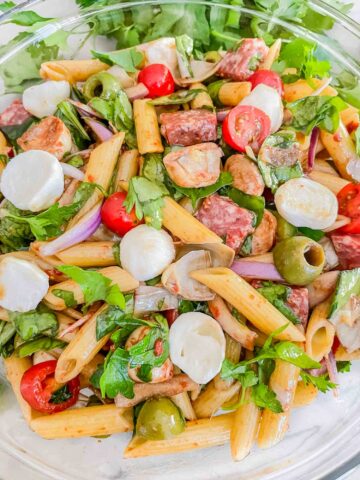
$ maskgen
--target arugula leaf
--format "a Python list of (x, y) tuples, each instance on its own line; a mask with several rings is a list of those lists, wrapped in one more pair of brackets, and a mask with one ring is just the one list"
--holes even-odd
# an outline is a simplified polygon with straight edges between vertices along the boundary
[(129, 352), (121, 348), (117, 348), (111, 355), (106, 358), (104, 366), (104, 371), (100, 379), (100, 386), (102, 397), (115, 398), (119, 392), (127, 398), (134, 398), (134, 382), (130, 378), (128, 374), (128, 367), (130, 356)]
[(317, 241), (321, 240), (325, 235), (325, 233), (324, 232), (320, 230), (316, 230), (306, 227), (298, 227), (298, 232), (305, 236), (314, 240)]
[(76, 109), (72, 104), (67, 101), (63, 101), (58, 104), (57, 109), (54, 115), (61, 119), (69, 129), (74, 142), (78, 148), (83, 149), (87, 146), (91, 139), (83, 126), (80, 121), (78, 113)]
[(129, 190), (124, 205), (128, 213), (135, 207), (135, 211), (136, 217), (140, 220), (145, 218), (145, 223), (155, 228), (160, 229), (162, 224), (162, 209), (164, 205), (163, 197), (168, 195), (169, 193), (164, 184), (152, 182), (146, 178), (142, 177), (133, 177), (129, 183)]
[(281, 284), (277, 284), (270, 281), (265, 281), (261, 283), (261, 287), (257, 288), (257, 291), (260, 293), (282, 313), (287, 318), (294, 324), (299, 324), (301, 323), (300, 319), (296, 316), (294, 312), (286, 303), (288, 299), (291, 294), (291, 288)]
[(252, 399), (255, 404), (256, 405), (261, 408), (266, 408), (270, 410), (275, 413), (282, 413), (283, 409), (281, 403), (276, 397), (275, 392), (270, 389), (267, 385), (263, 384), (258, 384), (252, 388)]
[(309, 134), (315, 126), (319, 126), (320, 128), (329, 132), (333, 133), (338, 129), (340, 121), (340, 112), (348, 107), (346, 103), (338, 97), (324, 96), (309, 96), (287, 104), (287, 107), (293, 115), (291, 126), (297, 130), (303, 131), (307, 134)]
[(344, 70), (336, 76), (335, 82), (335, 86), (337, 90), (339, 95), (345, 102), (349, 103), (357, 108), (360, 108), (360, 83), (358, 78), (354, 75)]
[(323, 393), (325, 393), (330, 390), (336, 388), (336, 384), (332, 383), (329, 379), (327, 374), (322, 375), (318, 376), (314, 376), (303, 370), (300, 373), (300, 375), (302, 380), (306, 385), (310, 384), (314, 385), (317, 389)]
[(48, 351), (57, 348), (63, 348), (67, 345), (66, 342), (53, 338), (49, 337), (42, 337), (20, 344), (15, 350), (16, 355), (21, 358), (32, 355), (39, 351)]
[(340, 373), (346, 373), (350, 372), (351, 366), (352, 365), (350, 361), (338, 361), (336, 362), (337, 370)]
[(175, 38), (179, 69), (182, 78), (186, 78), (193, 77), (193, 73), (190, 61), (191, 61), (194, 45), (193, 39), (186, 34), (181, 35)]
[(191, 101), (199, 94), (205, 91), (202, 89), (192, 89), (188, 90), (181, 90), (169, 95), (163, 96), (149, 101), (149, 103), (155, 106), (168, 105), (180, 105), (185, 104)]
[(11, 8), (16, 7), (16, 4), (12, 1), (5, 1), (0, 3), (0, 11), (5, 12), (8, 10), (13, 9)]
[(96, 318), (96, 338), (98, 341), (115, 330), (117, 326), (126, 330), (127, 334), (124, 336), (122, 331), (122, 338), (117, 340), (119, 341), (128, 336), (135, 329), (140, 326), (147, 325), (147, 322), (133, 317), (129, 314), (133, 312), (133, 295), (125, 295), (126, 303), (125, 309), (122, 309), (117, 306), (111, 305)]
[(222, 195), (226, 195), (238, 205), (243, 208), (245, 208), (255, 213), (256, 217), (255, 226), (259, 225), (263, 217), (265, 206), (265, 199), (261, 196), (256, 196), (248, 194), (234, 187), (222, 189), (220, 193)]
[(84, 270), (79, 267), (67, 265), (57, 266), (57, 269), (75, 281), (80, 287), (84, 295), (85, 303), (85, 307), (97, 301), (102, 300), (125, 310), (125, 296), (121, 293), (117, 284), (112, 284), (111, 280), (100, 273), (96, 271)]
[(63, 403), (72, 398), (72, 394), (69, 390), (68, 384), (67, 384), (52, 393), (49, 403), (55, 404), (59, 404)]
[(46, 18), (39, 15), (36, 12), (27, 10), (28, 11), (21, 11), (14, 13), (11, 17), (11, 18), (10, 22), (16, 25), (23, 26), (32, 26), (36, 24), (37, 23), (47, 22), (55, 19), (53, 18)]
[(57, 334), (58, 328), (58, 322), (55, 314), (43, 304), (40, 304), (36, 310), (32, 310), (24, 313), (16, 312), (10, 312), (9, 315), (11, 321), (14, 325), (18, 334), (19, 334), (22, 340), (27, 341), (32, 340), (36, 337), (42, 334), (48, 336), (53, 337)]
[(93, 50), (91, 52), (94, 58), (96, 58), (109, 65), (118, 65), (123, 68), (126, 72), (131, 73), (136, 73), (138, 67), (140, 67), (144, 60), (144, 56), (142, 52), (138, 51), (135, 47), (130, 49), (110, 52), (100, 52)]
[(67, 308), (72, 308), (77, 306), (77, 303), (74, 296), (73, 292), (60, 289), (54, 289), (53, 291), (52, 289), (52, 294), (59, 298), (61, 298), (64, 302)]

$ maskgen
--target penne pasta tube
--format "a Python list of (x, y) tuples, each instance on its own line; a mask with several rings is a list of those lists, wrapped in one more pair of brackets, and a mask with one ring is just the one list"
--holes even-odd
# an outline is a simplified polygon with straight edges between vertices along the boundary
[(61, 312), (76, 320), (78, 320), (83, 317), (83, 314), (74, 309), (70, 308), (66, 308)]
[[(302, 98), (309, 96), (316, 90), (322, 86), (328, 79), (321, 80), (316, 78), (311, 78), (311, 84), (306, 80), (300, 79), (293, 83), (288, 84), (284, 84), (284, 100), (287, 102), (293, 102)], [(337, 91), (333, 87), (327, 86), (320, 94), (320, 96), (337, 96)]]
[(309, 294), (309, 304), (310, 308), (312, 308), (326, 300), (334, 291), (336, 286), (339, 273), (339, 271), (333, 270), (322, 274), (310, 284), (307, 287)]
[[(241, 351), (241, 347), (240, 343), (236, 342), (232, 337), (225, 333), (226, 344), (225, 353), (225, 358), (234, 363), (238, 363), (240, 359)], [(219, 373), (213, 380), (215, 388), (218, 390), (226, 390), (230, 385), (235, 382), (231, 380), (223, 380)]]
[(259, 408), (251, 401), (251, 389), (248, 388), (245, 395), (245, 403), (239, 407), (234, 414), (233, 421), (230, 433), (230, 440), (231, 452), (233, 460), (238, 461), (242, 460), (249, 454), (254, 443), (257, 435), (261, 413)]
[(81, 388), (84, 388), (90, 385), (90, 379), (97, 369), (99, 365), (103, 364), (105, 359), (103, 355), (99, 354), (96, 354), (94, 358), (88, 363), (85, 365), (81, 371), (80, 376), (80, 380)]
[(214, 106), (212, 100), (209, 94), (208, 94), (206, 86), (201, 83), (195, 83), (190, 85), (190, 90), (195, 89), (200, 89), (205, 91), (200, 93), (191, 101), (190, 105), (192, 109), (211, 108), (215, 107)]
[(339, 177), (338, 173), (336, 171), (333, 167), (328, 161), (320, 159), (315, 159), (314, 166), (313, 170), (324, 173), (332, 175)]
[(360, 124), (359, 111), (358, 109), (354, 107), (349, 105), (348, 108), (347, 108), (340, 112), (340, 117), (345, 126), (349, 129), (349, 131), (355, 130), (359, 125)]
[(255, 340), (255, 346), (260, 347), (262, 347), (265, 343), (268, 337), (266, 334), (255, 328), (254, 329), (254, 330), (257, 335), (256, 339)]
[(315, 307), (311, 314), (309, 322), (307, 326), (305, 337), (306, 337), (305, 350), (306, 354), (316, 361), (320, 362), (331, 350), (334, 341), (335, 333), (335, 327), (327, 320), (330, 301), (325, 301)]
[(275, 413), (268, 409), (264, 409), (261, 419), (257, 442), (260, 448), (268, 448), (273, 446), (280, 442), (285, 435), (288, 428), (290, 414), (293, 403), (299, 377), (300, 369), (290, 363), (280, 360), (275, 360), (275, 368), (270, 378), (269, 387), (276, 393), (277, 397), (281, 404), (283, 409), (283, 413)]
[(134, 112), (134, 117), (138, 147), (140, 154), (153, 153), (162, 153), (164, 150), (162, 143), (155, 107), (149, 103), (149, 99), (136, 99), (133, 104)]
[(293, 407), (296, 408), (306, 406), (310, 404), (315, 401), (319, 392), (317, 388), (311, 383), (306, 384), (302, 381), (299, 381), (296, 389), (294, 398)]
[(31, 421), (30, 426), (32, 430), (45, 439), (78, 438), (84, 437), (110, 435), (117, 433), (131, 431), (133, 427), (132, 414), (132, 410), (118, 408), (113, 404), (109, 405), (102, 405), (73, 409), (69, 409), (52, 415), (42, 416)]
[(228, 106), (237, 106), (241, 100), (250, 94), (252, 87), (251, 83), (246, 81), (242, 82), (225, 82), (219, 90), (218, 96), (219, 100), (223, 105)]
[[(68, 280), (54, 285), (49, 288), (49, 290), (44, 299), (45, 303), (51, 308), (55, 310), (62, 310), (66, 308), (65, 300), (53, 294), (53, 290), (64, 290), (72, 293), (77, 304), (81, 304), (85, 302), (83, 292), (79, 284), (72, 280)], [(116, 266), (109, 267), (99, 270), (99, 273), (112, 280), (113, 283), (118, 285), (122, 292), (126, 292), (134, 290), (139, 286), (139, 282), (133, 278), (130, 274), (121, 268)]]
[(205, 448), (225, 444), (229, 439), (231, 426), (233, 421), (233, 414), (229, 414), (221, 415), (207, 419), (201, 419), (187, 422), (185, 429), (182, 433), (167, 440), (147, 441), (136, 435), (132, 439), (124, 451), (124, 458), (134, 458), (157, 455), (177, 453), (201, 448)]
[(91, 59), (89, 60), (59, 60), (46, 62), (41, 65), (40, 71), (40, 75), (43, 79), (48, 80), (62, 81), (65, 80), (72, 84), (86, 81), (91, 76), (101, 71), (108, 69), (110, 66), (96, 59)]
[(120, 155), (117, 175), (115, 183), (116, 186), (115, 191), (127, 190), (127, 185), (131, 178), (137, 175), (139, 168), (139, 154), (138, 150), (134, 149), (126, 151)]
[(187, 392), (183, 392), (178, 394), (171, 397), (170, 397), (173, 402), (181, 411), (185, 419), (190, 420), (196, 420), (196, 415), (191, 402), (189, 396)]
[(97, 317), (109, 307), (105, 304), (97, 310), (92, 317), (88, 320), (62, 352), (58, 361), (55, 373), (55, 378), (58, 383), (65, 383), (79, 375), (87, 364), (92, 361), (96, 355), (108, 341), (109, 335), (106, 336), (99, 341), (96, 340), (96, 325)]
[(349, 184), (349, 181), (339, 177), (337, 177), (331, 174), (325, 173), (318, 171), (314, 170), (308, 174), (309, 178), (321, 184), (329, 189), (336, 194), (344, 187)]
[(340, 122), (339, 130), (334, 134), (321, 130), (320, 137), (324, 146), (332, 158), (337, 169), (342, 177), (348, 180), (353, 180), (347, 170), (347, 166), (350, 161), (354, 161), (358, 158), (356, 152), (354, 143), (344, 124)]
[(218, 322), (226, 333), (236, 341), (240, 343), (244, 347), (249, 350), (253, 350), (255, 339), (257, 335), (245, 325), (238, 321), (230, 312), (222, 298), (217, 295), (213, 300), (208, 301), (209, 310), (212, 315)]
[(336, 361), (347, 361), (360, 360), (360, 349), (358, 349), (352, 352), (349, 352), (346, 348), (341, 345), (336, 349), (335, 356)]
[(279, 311), (255, 289), (243, 279), (228, 268), (211, 268), (207, 269), (190, 272), (191, 277), (206, 285), (232, 305), (252, 323), (257, 328), (267, 334), (270, 334), (279, 328), (287, 324), (287, 328), (282, 332), (274, 337), (278, 339), (294, 341), (303, 341), (304, 337), (302, 333)]
[(279, 56), (281, 48), (282, 41), (281, 39), (277, 39), (271, 46), (269, 49), (268, 53), (264, 60), (260, 63), (259, 68), (260, 69), (270, 70), (273, 64), (277, 59)]
[(7, 379), (11, 385), (23, 415), (23, 416), (28, 423), (35, 417), (40, 415), (39, 413), (34, 411), (30, 406), (23, 398), (20, 392), (20, 383), (23, 375), (32, 365), (31, 358), (27, 357), (23, 358), (19, 358), (14, 355), (4, 359), (5, 370)]
[(193, 407), (197, 418), (208, 418), (213, 416), (217, 411), (221, 409), (222, 405), (228, 401), (236, 395), (240, 390), (240, 384), (241, 383), (237, 382), (229, 386), (225, 389), (217, 389), (213, 380), (207, 386), (200, 394), (197, 398), (193, 403)]
[[(84, 182), (95, 183), (107, 192), (110, 184), (114, 169), (117, 163), (124, 139), (124, 133), (120, 132), (98, 146), (92, 151), (86, 167)], [(69, 223), (67, 228), (69, 229), (73, 226), (78, 223), (79, 219), (92, 209), (104, 196), (102, 192), (99, 188), (96, 188), (94, 192), (79, 212)]]
[(96, 242), (85, 242), (81, 243), (57, 253), (57, 256), (63, 264), (65, 264), (82, 267), (104, 267), (117, 265), (114, 255), (114, 250), (115, 242), (107, 241), (100, 241)]
[(69, 342), (73, 339), (76, 334), (77, 330), (75, 330), (70, 333), (68, 333), (63, 336), (61, 335), (64, 330), (74, 323), (74, 319), (62, 313), (56, 313), (56, 316), (58, 321), (59, 327), (57, 337), (66, 342)]

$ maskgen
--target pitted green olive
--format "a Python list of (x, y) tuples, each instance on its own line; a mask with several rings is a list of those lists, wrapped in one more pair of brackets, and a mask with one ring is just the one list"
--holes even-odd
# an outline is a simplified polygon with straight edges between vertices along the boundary
[(291, 284), (303, 286), (309, 284), (318, 277), (321, 273), (325, 264), (325, 254), (321, 245), (314, 241), (304, 236), (296, 236), (285, 239), (277, 244), (273, 251), (274, 262), (277, 269), (286, 281)]
[(89, 100), (95, 97), (100, 97), (104, 99), (109, 99), (113, 94), (118, 92), (121, 88), (119, 83), (117, 79), (112, 75), (106, 72), (100, 72), (88, 78), (84, 85), (83, 90), (85, 97)]
[(179, 410), (169, 398), (154, 398), (146, 401), (139, 414), (136, 426), (136, 433), (140, 436), (150, 440), (162, 440), (167, 439), (179, 434), (184, 430), (185, 422)]

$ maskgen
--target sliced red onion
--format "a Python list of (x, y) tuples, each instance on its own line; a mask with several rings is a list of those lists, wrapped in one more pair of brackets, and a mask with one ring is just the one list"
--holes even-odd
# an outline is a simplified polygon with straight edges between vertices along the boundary
[(104, 142), (110, 139), (113, 135), (113, 133), (106, 127), (100, 122), (92, 118), (88, 117), (84, 117), (84, 119), (85, 123), (89, 126), (94, 133), (101, 142)]
[(317, 146), (320, 134), (320, 130), (318, 127), (314, 127), (311, 133), (309, 150), (308, 152), (307, 171), (309, 172), (313, 169), (315, 160)]
[(69, 101), (72, 105), (76, 106), (75, 107), (82, 117), (88, 117), (103, 118), (96, 111), (89, 106), (80, 102), (76, 101), (70, 99)]
[(92, 152), (92, 149), (87, 149), (79, 151), (67, 156), (66, 159), (66, 161), (68, 161), (74, 157), (80, 155), (81, 157), (88, 158)]
[[(330, 353), (326, 356), (325, 357), (325, 363), (329, 376), (330, 381), (335, 384), (337, 385), (338, 383), (338, 372), (336, 362), (334, 355), (332, 351), (330, 351)], [(339, 392), (338, 388), (333, 389), (334, 396), (338, 396)]]
[(220, 109), (216, 111), (217, 119), (218, 122), (221, 123), (224, 121), (229, 112), (230, 112), (231, 108), (223, 108), (225, 109)]
[(132, 101), (138, 99), (146, 98), (149, 94), (149, 90), (143, 83), (139, 83), (136, 85), (125, 89), (125, 93), (126, 93), (130, 101)]
[(245, 261), (243, 260), (235, 260), (231, 267), (234, 272), (241, 276), (252, 279), (258, 279), (276, 281), (284, 281), (284, 280), (277, 270), (275, 266), (271, 263)]
[(64, 175), (77, 180), (82, 181), (84, 180), (85, 174), (79, 169), (73, 166), (63, 162), (60, 162)]
[(101, 204), (98, 204), (83, 217), (78, 223), (55, 239), (42, 245), (39, 250), (40, 255), (45, 256), (52, 256), (58, 252), (84, 241), (90, 237), (98, 228), (101, 222), (101, 218), (100, 214), (101, 208)]

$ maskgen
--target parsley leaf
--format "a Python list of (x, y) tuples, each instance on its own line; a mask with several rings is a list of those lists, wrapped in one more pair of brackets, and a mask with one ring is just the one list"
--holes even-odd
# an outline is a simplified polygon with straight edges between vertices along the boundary
[(125, 296), (121, 293), (117, 284), (112, 284), (111, 280), (100, 273), (96, 271), (84, 270), (79, 267), (67, 265), (57, 266), (57, 269), (75, 281), (80, 287), (84, 295), (85, 303), (85, 307), (97, 301), (102, 300), (125, 310)]
[(144, 58), (143, 54), (135, 48), (129, 48), (131, 49), (109, 52), (104, 53), (93, 50), (91, 52), (94, 58), (96, 58), (109, 65), (117, 65), (123, 68), (126, 72), (131, 73), (136, 73), (138, 67), (140, 67), (143, 62)]
[(225, 359), (222, 364), (220, 375), (223, 380), (233, 379), (238, 380), (241, 384), (243, 388), (250, 387), (258, 383), (258, 378), (254, 370), (253, 370), (247, 365), (235, 364), (227, 359)]
[(134, 382), (130, 378), (128, 374), (128, 365), (130, 357), (129, 352), (121, 348), (117, 348), (114, 352), (107, 356), (104, 366), (104, 371), (100, 379), (100, 385), (101, 393), (103, 397), (115, 398), (118, 393), (120, 393), (128, 398), (134, 398), (134, 388), (133, 390)]
[(336, 362), (337, 370), (340, 373), (346, 373), (350, 372), (351, 366), (351, 362), (349, 361), (338, 361)]
[(16, 4), (12, 1), (5, 1), (0, 3), (0, 11), (5, 12), (8, 10), (13, 9), (11, 8), (16, 7)]
[(266, 408), (270, 410), (275, 413), (280, 413), (284, 411), (280, 402), (276, 397), (275, 392), (270, 389), (267, 385), (262, 383), (257, 385), (252, 388), (252, 399), (255, 404), (256, 405), (261, 408)]
[(257, 291), (260, 293), (282, 313), (287, 318), (294, 324), (299, 324), (301, 323), (300, 319), (296, 316), (294, 312), (286, 303), (288, 299), (291, 294), (291, 288), (281, 284), (277, 284), (270, 281), (265, 281), (261, 283), (261, 287), (257, 288)]
[(67, 308), (72, 308), (77, 306), (77, 303), (74, 296), (73, 292), (60, 289), (54, 289), (53, 291), (52, 289), (52, 294), (59, 298), (61, 298), (64, 302)]
[(9, 315), (11, 321), (14, 325), (18, 334), (19, 334), (22, 340), (27, 341), (32, 340), (40, 334), (53, 337), (57, 334), (58, 328), (58, 322), (55, 314), (43, 304), (40, 304), (37, 309), (22, 313), (20, 312), (10, 312)]
[(336, 388), (336, 384), (332, 383), (329, 379), (327, 374), (322, 375), (318, 376), (314, 376), (302, 370), (300, 373), (301, 378), (306, 385), (310, 384), (314, 385), (317, 389), (323, 393), (325, 393), (330, 390)]

